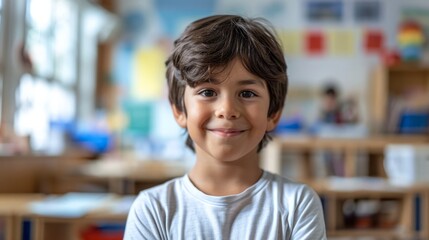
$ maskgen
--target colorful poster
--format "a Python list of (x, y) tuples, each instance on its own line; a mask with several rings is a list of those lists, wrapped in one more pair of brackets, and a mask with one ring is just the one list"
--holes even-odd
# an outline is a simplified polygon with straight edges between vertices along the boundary
[(307, 2), (306, 9), (306, 16), (309, 22), (338, 22), (342, 21), (343, 17), (343, 2), (339, 0), (312, 0)]
[(361, 0), (359, 1), (355, 1), (354, 4), (354, 17), (357, 22), (375, 22), (380, 20), (381, 16), (381, 4), (379, 1), (375, 0)]

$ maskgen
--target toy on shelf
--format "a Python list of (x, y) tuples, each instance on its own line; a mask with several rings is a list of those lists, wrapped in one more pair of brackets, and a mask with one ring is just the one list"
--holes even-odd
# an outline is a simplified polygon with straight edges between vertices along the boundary
[(412, 20), (408, 20), (401, 23), (399, 27), (399, 30), (397, 38), (399, 46), (399, 50), (401, 57), (403, 61), (416, 61), (421, 59), (423, 52), (423, 46), (425, 39), (424, 32), (422, 26), (418, 23)]

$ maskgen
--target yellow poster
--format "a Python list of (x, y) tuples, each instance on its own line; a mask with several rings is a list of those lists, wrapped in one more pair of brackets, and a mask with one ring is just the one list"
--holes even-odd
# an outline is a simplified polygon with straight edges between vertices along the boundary
[(133, 69), (131, 89), (131, 94), (133, 99), (142, 100), (155, 100), (161, 98), (162, 96), (165, 79), (165, 55), (162, 49), (158, 47), (154, 46), (153, 48), (147, 48), (141, 49), (136, 52), (135, 57), (133, 64)]
[(298, 55), (302, 54), (303, 50), (303, 44), (302, 46), (303, 41), (302, 32), (300, 31), (280, 30), (282, 31), (278, 31), (279, 38), (281, 42), (285, 55)]
[(331, 55), (344, 56), (350, 56), (356, 54), (356, 35), (354, 31), (350, 30), (329, 30), (327, 33), (327, 37), (328, 51)]

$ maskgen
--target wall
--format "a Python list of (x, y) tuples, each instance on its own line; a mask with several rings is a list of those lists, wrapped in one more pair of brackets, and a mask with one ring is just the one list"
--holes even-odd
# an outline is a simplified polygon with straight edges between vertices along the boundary
[[(351, 1), (347, 0), (342, 1), (344, 5), (344, 13), (342, 21), (335, 23), (310, 23), (305, 16), (306, 5), (308, 1), (296, 0), (275, 0), (263, 1), (251, 0), (246, 2), (239, 0), (214, 0), (202, 2), (187, 0), (177, 2), (169, 0), (151, 1), (119, 1), (118, 10), (124, 17), (131, 12), (141, 12), (143, 20), (138, 30), (139, 37), (133, 36), (135, 47), (145, 48), (154, 43), (160, 38), (167, 38), (170, 42), (178, 35), (189, 22), (203, 16), (216, 13), (236, 13), (252, 17), (264, 17), (271, 21), (279, 31), (297, 31), (304, 32), (310, 30), (332, 31), (344, 30), (351, 31), (354, 35), (354, 53), (347, 55), (341, 56), (328, 53), (317, 56), (310, 56), (304, 53), (296, 54), (286, 54), (286, 59), (289, 67), (288, 72), (290, 80), (290, 94), (288, 98), (285, 115), (299, 114), (303, 116), (308, 123), (314, 123), (318, 113), (318, 96), (320, 89), (327, 80), (334, 79), (338, 84), (343, 96), (352, 94), (358, 96), (358, 105), (362, 122), (366, 123), (368, 116), (367, 112), (369, 85), (371, 69), (380, 62), (378, 55), (374, 53), (366, 53), (363, 46), (363, 34), (368, 29), (380, 30), (385, 35), (385, 48), (394, 49), (397, 43), (395, 38), (397, 25), (401, 17), (401, 9), (405, 7), (416, 7), (429, 9), (429, 3), (424, 0), (403, 1), (399, 0), (379, 0), (381, 7), (381, 14), (379, 20), (374, 22), (356, 22), (353, 17), (354, 5), (358, 0)], [(307, 93), (303, 102), (294, 91), (302, 91)], [(122, 69), (126, 69), (126, 66), (122, 65)], [(163, 93), (158, 97), (164, 97)]]
[[(362, 38), (357, 38), (357, 52), (355, 56), (349, 57), (324, 56), (322, 57), (292, 56), (287, 59), (290, 67), (289, 71), (291, 82), (291, 88), (298, 87), (321, 87), (326, 79), (337, 79), (339, 83), (340, 88), (345, 95), (352, 94), (357, 94), (359, 97), (359, 103), (362, 120), (367, 121), (368, 107), (368, 99), (370, 75), (372, 68), (381, 61), (375, 54), (365, 54), (363, 47)], [(387, 49), (396, 49), (396, 36), (398, 23), (401, 21), (401, 10), (405, 8), (423, 9), (429, 13), (429, 2), (422, 0), (400, 1), (402, 0), (379, 0), (383, 7), (381, 13), (381, 18), (379, 22), (370, 24), (357, 24), (352, 21), (352, 15), (353, 1), (343, 1), (345, 5), (345, 19), (342, 24), (319, 25), (319, 26), (306, 23), (299, 15), (304, 12), (304, 5), (302, 1), (288, 1), (292, 14), (286, 18), (290, 21), (287, 27), (292, 28), (302, 28), (313, 29), (322, 28), (326, 30), (337, 28), (338, 29), (353, 29), (357, 34), (361, 34), (366, 29), (381, 29), (385, 35), (385, 45)], [(304, 106), (308, 107), (306, 115), (310, 120), (316, 119), (317, 109), (317, 104), (310, 104), (308, 103)]]

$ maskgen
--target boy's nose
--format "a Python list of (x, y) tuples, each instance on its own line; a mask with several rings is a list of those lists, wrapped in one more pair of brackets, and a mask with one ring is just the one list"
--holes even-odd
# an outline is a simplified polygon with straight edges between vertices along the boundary
[(220, 102), (215, 112), (216, 117), (224, 119), (235, 119), (240, 117), (240, 113), (235, 103), (234, 104), (234, 100), (224, 99), (224, 100)]

